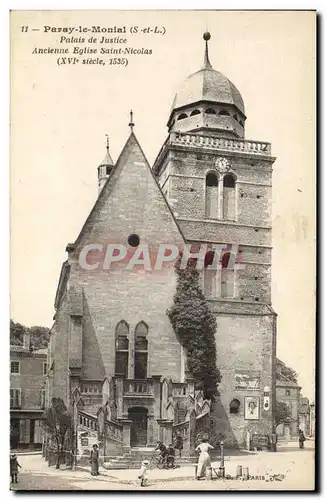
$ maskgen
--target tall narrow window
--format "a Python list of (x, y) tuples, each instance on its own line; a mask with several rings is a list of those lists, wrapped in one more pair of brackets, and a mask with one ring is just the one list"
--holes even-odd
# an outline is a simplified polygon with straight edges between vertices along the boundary
[(235, 220), (235, 177), (231, 174), (229, 174), (224, 177), (223, 182), (223, 218), (226, 220)]
[(10, 389), (10, 408), (19, 408), (21, 405), (21, 389)]
[(128, 377), (128, 363), (129, 341), (128, 339), (129, 335), (129, 327), (127, 323), (123, 320), (118, 323), (116, 328), (115, 337), (116, 344), (115, 347), (115, 376), (121, 376)]
[(212, 266), (214, 259), (215, 254), (212, 250), (206, 253), (204, 263), (204, 295), (209, 298), (216, 297), (217, 293), (217, 289), (216, 285), (217, 281), (217, 270), (214, 265), (213, 268), (207, 266)]
[(224, 254), (222, 258), (221, 281), (221, 297), (226, 298), (232, 298), (234, 295), (234, 267), (230, 258), (231, 254), (229, 252)]
[(140, 322), (136, 327), (135, 332), (135, 379), (147, 379), (148, 351), (148, 342), (147, 338), (148, 334), (148, 327), (144, 322)]
[(205, 212), (205, 217), (210, 218), (216, 219), (218, 216), (218, 179), (215, 173), (208, 173), (206, 177), (206, 189)]

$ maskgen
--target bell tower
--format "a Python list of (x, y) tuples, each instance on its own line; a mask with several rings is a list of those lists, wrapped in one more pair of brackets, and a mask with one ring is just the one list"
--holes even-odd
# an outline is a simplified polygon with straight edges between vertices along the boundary
[[(225, 429), (227, 444), (244, 443), (244, 432), (253, 431), (254, 427), (264, 433), (272, 432), (274, 403), (268, 408), (263, 408), (264, 386), (273, 387), (273, 402), (275, 398), (276, 316), (271, 306), (271, 208), (272, 168), (275, 159), (271, 154), (271, 143), (253, 140), (245, 140), (245, 125), (246, 117), (243, 99), (235, 85), (225, 76), (212, 68), (208, 52), (209, 32), (203, 35), (205, 43), (204, 64), (200, 70), (186, 78), (175, 96), (167, 125), (169, 134), (154, 163), (153, 170), (187, 242), (197, 249), (202, 243), (208, 246), (201, 277), (203, 292), (217, 319), (216, 344), (218, 365), (223, 377), (219, 389), (223, 408), (219, 413), (225, 417), (218, 424), (218, 428)], [(246, 406), (252, 396), (261, 410), (255, 422), (250, 423)], [(232, 405), (236, 399), (239, 413), (236, 416)]]

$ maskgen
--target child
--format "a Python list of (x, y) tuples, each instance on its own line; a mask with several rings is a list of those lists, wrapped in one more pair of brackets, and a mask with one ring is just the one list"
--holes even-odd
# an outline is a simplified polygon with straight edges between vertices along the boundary
[(11, 479), (12, 483), (16, 483), (19, 481), (17, 480), (18, 474), (18, 467), (22, 468), (18, 462), (17, 457), (15, 454), (10, 457), (10, 471)]
[(146, 459), (142, 463), (139, 475), (138, 477), (141, 481), (140, 486), (145, 486), (148, 478), (147, 474), (147, 470), (149, 463)]

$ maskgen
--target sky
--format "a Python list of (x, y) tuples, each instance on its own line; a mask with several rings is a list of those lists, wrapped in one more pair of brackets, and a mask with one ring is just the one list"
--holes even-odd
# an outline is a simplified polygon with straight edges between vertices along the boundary
[[(210, 30), (209, 56), (213, 67), (227, 76), (241, 92), (246, 108), (246, 138), (271, 142), (273, 156), (277, 157), (273, 173), (273, 220), (272, 301), (278, 316), (277, 352), (279, 357), (298, 372), (304, 395), (314, 400), (315, 279), (315, 16), (313, 12), (142, 11), (65, 11), (26, 11), (12, 13), (11, 43), (11, 317), (22, 324), (52, 326), (55, 293), (67, 243), (74, 242), (97, 196), (97, 167), (105, 155), (106, 134), (109, 134), (111, 157), (116, 160), (129, 134), (129, 109), (134, 111), (135, 133), (151, 165), (167, 135), (166, 125), (174, 95), (185, 78), (202, 67), (204, 51), (203, 31)], [(60, 43), (60, 33), (44, 32), (44, 26), (76, 26), (81, 25), (157, 27), (165, 30), (165, 34), (141, 33), (126, 35), (129, 47), (151, 49), (153, 54), (130, 56), (127, 67), (108, 65), (57, 65), (55, 55), (31, 53), (34, 48), (92, 46), (81, 43)], [(22, 31), (21, 26), (29, 26), (28, 32)]]

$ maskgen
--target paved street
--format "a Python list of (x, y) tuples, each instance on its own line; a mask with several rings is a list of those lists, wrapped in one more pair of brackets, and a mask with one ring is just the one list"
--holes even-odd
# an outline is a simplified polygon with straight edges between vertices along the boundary
[[(273, 474), (284, 474), (285, 478), (281, 481), (259, 480), (255, 479), (246, 481), (236, 480), (203, 480), (197, 481), (193, 478), (194, 474), (194, 467), (181, 467), (171, 471), (155, 469), (149, 471), (149, 483), (146, 490), (256, 490), (264, 489), (295, 490), (313, 490), (314, 472), (314, 447), (312, 441), (306, 441), (304, 450), (300, 450), (297, 442), (280, 445), (277, 453), (260, 452), (255, 454), (246, 454), (239, 456), (234, 456), (225, 462), (226, 474), (235, 475), (237, 465), (248, 467), (250, 476), (265, 476)], [(142, 490), (146, 488), (139, 487), (137, 479), (138, 470), (118, 470), (108, 471), (103, 469), (100, 476), (95, 478), (91, 476), (88, 470), (57, 470), (53, 467), (49, 467), (40, 455), (22, 455), (18, 457), (22, 468), (17, 485), (12, 485), (12, 489), (19, 490)], [(219, 467), (219, 462), (213, 462), (213, 467)]]

